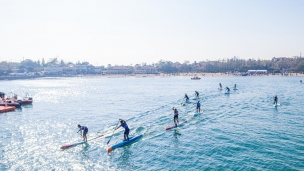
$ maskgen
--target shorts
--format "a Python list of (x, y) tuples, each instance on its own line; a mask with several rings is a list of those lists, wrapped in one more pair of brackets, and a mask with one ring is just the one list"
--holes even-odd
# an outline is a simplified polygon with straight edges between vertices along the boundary
[(174, 121), (177, 120), (178, 120), (178, 115), (174, 115)]
[(88, 133), (88, 129), (85, 129), (83, 133), (83, 135), (86, 135)]
[(197, 106), (196, 109), (200, 109), (200, 106)]
[(129, 129), (125, 129), (124, 133), (125, 135), (129, 135), (130, 130)]

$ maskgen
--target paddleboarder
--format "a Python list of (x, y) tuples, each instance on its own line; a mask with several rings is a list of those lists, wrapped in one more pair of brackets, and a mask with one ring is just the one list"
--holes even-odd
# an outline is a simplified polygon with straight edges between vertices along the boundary
[(87, 141), (87, 136), (86, 136), (88, 132), (88, 128), (85, 126), (81, 126), (80, 124), (78, 125), (79, 131), (77, 133), (80, 131), (80, 133), (81, 133), (83, 137), (83, 141)]
[(186, 102), (189, 102), (189, 98), (187, 94), (185, 92), (185, 97), (183, 98), (186, 98)]
[(234, 84), (234, 89), (236, 89), (236, 86), (238, 85)]
[(196, 108), (196, 112), (199, 113), (200, 113), (201, 109), (200, 110), (201, 105), (199, 100), (196, 105), (197, 105)]
[(198, 99), (199, 95), (199, 94), (196, 90), (195, 92), (195, 95)]
[(177, 128), (177, 126), (178, 122), (179, 124), (178, 117), (178, 113), (177, 109), (173, 107), (172, 109), (174, 112), (174, 123)]
[(222, 85), (223, 84), (219, 83), (219, 87), (220, 85), (219, 89), (222, 89)]
[(129, 135), (130, 129), (129, 129), (127, 124), (126, 121), (125, 121), (121, 119), (118, 120), (120, 120), (120, 124), (115, 130), (121, 127), (123, 127), (125, 129), (124, 134), (124, 140), (130, 141), (129, 140)]
[(274, 98), (274, 104), (277, 105), (278, 99), (277, 95), (275, 95)]
[(226, 92), (229, 93), (230, 93), (230, 89), (227, 87), (226, 88)]

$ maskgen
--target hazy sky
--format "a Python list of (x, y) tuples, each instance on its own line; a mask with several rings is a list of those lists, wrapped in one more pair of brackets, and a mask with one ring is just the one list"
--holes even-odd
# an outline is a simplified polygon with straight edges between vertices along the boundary
[(149, 64), (158, 62), (160, 60), (169, 60), (174, 62), (216, 60), (235, 56), (245, 59), (251, 58), (270, 59), (274, 57), (290, 57), (304, 53), (304, 0), (175, 0), (35, 0), (0, 0), (0, 61), (20, 61), (24, 59), (40, 60), (44, 58), (46, 60), (57, 57), (67, 62), (87, 61), (94, 65), (105, 65), (109, 64), (116, 65), (132, 65), (145, 62)]

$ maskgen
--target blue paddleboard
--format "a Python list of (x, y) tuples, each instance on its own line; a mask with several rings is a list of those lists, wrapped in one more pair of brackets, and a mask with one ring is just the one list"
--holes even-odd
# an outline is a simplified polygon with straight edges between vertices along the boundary
[(119, 148), (133, 143), (140, 139), (143, 135), (141, 133), (140, 135), (134, 136), (129, 138), (129, 140), (123, 140), (123, 141), (118, 143), (114, 145), (109, 148), (108, 147), (108, 152), (109, 152), (117, 148)]

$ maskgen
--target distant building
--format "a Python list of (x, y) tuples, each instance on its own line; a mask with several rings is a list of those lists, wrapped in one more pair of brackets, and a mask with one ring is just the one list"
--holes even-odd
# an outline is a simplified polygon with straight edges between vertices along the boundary
[(77, 75), (76, 67), (73, 65), (68, 65), (70, 66), (66, 66), (62, 68), (62, 73), (66, 75)]
[(45, 75), (61, 75), (63, 71), (62, 67), (63, 68), (64, 67), (56, 66), (46, 66), (48, 67), (44, 67), (43, 71)]
[(107, 70), (104, 71), (105, 74), (130, 74), (130, 69), (128, 67), (124, 66), (110, 66), (112, 67), (108, 67)]
[(84, 65), (80, 64), (75, 66), (76, 68), (77, 75), (78, 74), (87, 74), (87, 65)]
[(95, 74), (104, 74), (103, 70), (105, 70), (100, 67), (94, 67)]
[(157, 74), (156, 68), (152, 66), (143, 66), (135, 65), (134, 70), (134, 74)]
[(96, 70), (95, 72), (96, 67), (92, 65), (88, 65), (87, 68), (87, 69), (86, 73), (89, 74), (96, 74)]

